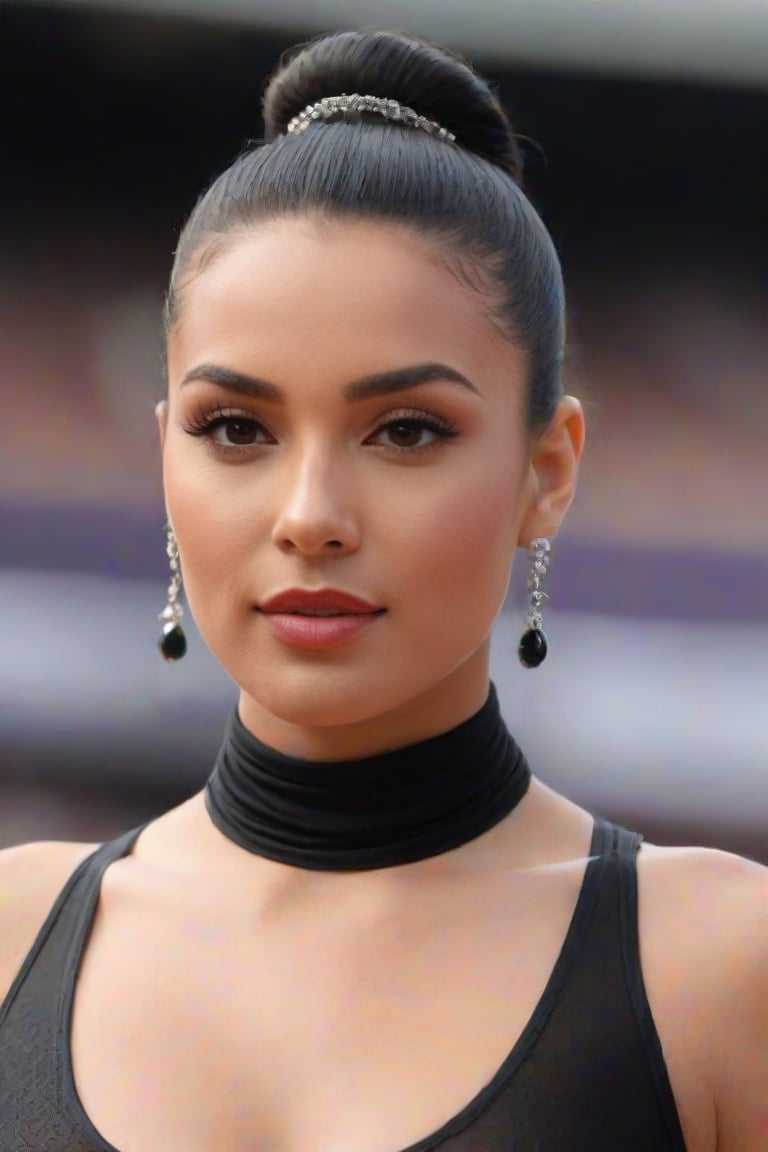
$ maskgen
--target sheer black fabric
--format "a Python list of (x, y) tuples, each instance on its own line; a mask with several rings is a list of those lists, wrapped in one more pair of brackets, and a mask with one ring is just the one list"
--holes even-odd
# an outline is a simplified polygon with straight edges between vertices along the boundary
[[(642, 982), (637, 931), (636, 855), (640, 836), (596, 819), (589, 862), (567, 936), (547, 986), (527, 1026), (492, 1081), (453, 1120), (406, 1152), (686, 1152), (660, 1044)], [(51, 911), (0, 1012), (0, 1149), (4, 1152), (120, 1152), (100, 1136), (83, 1112), (74, 1087), (68, 1040), (75, 979), (89, 935), (104, 871), (113, 861), (129, 853), (140, 827), (97, 849), (73, 874)]]

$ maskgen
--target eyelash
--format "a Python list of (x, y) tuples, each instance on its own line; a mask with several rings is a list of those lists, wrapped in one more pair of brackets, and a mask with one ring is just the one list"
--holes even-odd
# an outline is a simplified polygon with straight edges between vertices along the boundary
[[(207, 438), (212, 449), (229, 454), (252, 452), (254, 448), (263, 446), (263, 441), (245, 445), (227, 445), (213, 440), (213, 434), (218, 428), (237, 423), (266, 431), (260, 422), (238, 410), (221, 406), (192, 417), (183, 426), (183, 430), (190, 435), (200, 438)], [(426, 444), (412, 447), (388, 445), (387, 450), (394, 453), (413, 456), (427, 450), (443, 440), (456, 437), (459, 433), (455, 424), (422, 410), (408, 409), (392, 413), (378, 425), (372, 436), (378, 436), (387, 429), (399, 425), (405, 425), (433, 433), (436, 439)]]

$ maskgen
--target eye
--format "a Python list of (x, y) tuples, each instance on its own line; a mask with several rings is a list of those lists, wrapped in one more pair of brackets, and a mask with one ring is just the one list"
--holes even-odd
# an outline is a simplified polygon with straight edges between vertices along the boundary
[(430, 447), (438, 441), (458, 434), (452, 426), (428, 414), (408, 413), (391, 418), (380, 426), (371, 439), (393, 450), (401, 452), (417, 452)]
[(260, 422), (236, 410), (217, 408), (212, 411), (205, 411), (190, 418), (182, 427), (190, 435), (206, 440), (215, 449), (225, 450), (245, 449), (274, 442), (271, 436)]
[(405, 449), (425, 446), (425, 442), (430, 443), (437, 437), (437, 433), (422, 422), (414, 420), (401, 420), (389, 424), (382, 430), (382, 434), (387, 435), (394, 446)]
[(208, 433), (213, 442), (228, 447), (244, 447), (251, 446), (258, 442), (264, 442), (263, 438), (264, 428), (254, 420), (238, 417), (234, 418), (220, 419), (209, 426)]

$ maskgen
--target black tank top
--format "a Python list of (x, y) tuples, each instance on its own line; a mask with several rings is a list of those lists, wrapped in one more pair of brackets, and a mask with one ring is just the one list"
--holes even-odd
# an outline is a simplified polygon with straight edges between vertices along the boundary
[[(544, 992), (520, 1038), (488, 1085), (447, 1124), (402, 1152), (673, 1152), (685, 1152), (685, 1143), (640, 968), (637, 916), (636, 855), (641, 836), (596, 818), (589, 860), (565, 941)], [(95, 913), (103, 871), (113, 862), (128, 854), (145, 824), (98, 848), (73, 873), (53, 907), (0, 1010), (0, 1151), (14, 1152), (118, 1152), (90, 1123), (76, 1093), (69, 1048), (69, 1029), (76, 977)]]

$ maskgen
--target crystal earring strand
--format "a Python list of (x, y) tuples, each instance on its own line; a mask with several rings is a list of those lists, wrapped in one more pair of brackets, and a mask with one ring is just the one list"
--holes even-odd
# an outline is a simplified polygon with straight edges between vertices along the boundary
[(547, 573), (549, 563), (550, 543), (546, 538), (536, 538), (531, 543), (529, 549), (530, 571), (527, 586), (528, 590), (526, 620), (527, 628), (519, 642), (518, 653), (521, 664), (528, 669), (540, 666), (547, 654), (547, 639), (542, 627), (542, 611), (543, 601), (549, 597), (541, 588), (541, 584)]
[(167, 554), (171, 571), (171, 577), (167, 595), (168, 603), (158, 617), (163, 623), (163, 632), (158, 644), (164, 659), (170, 662), (181, 659), (187, 651), (187, 641), (180, 623), (183, 616), (183, 609), (179, 601), (182, 582), (177, 542), (172, 527), (167, 524)]

